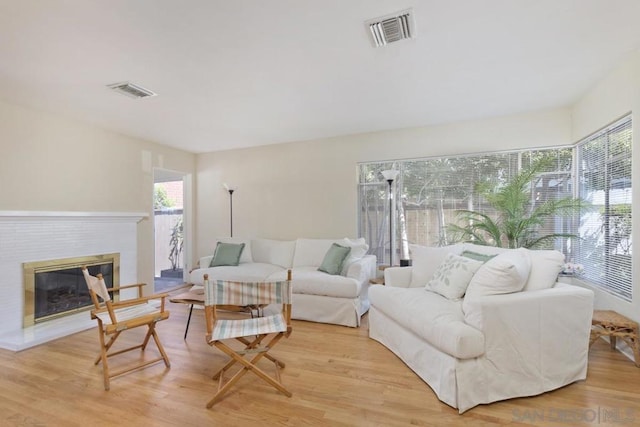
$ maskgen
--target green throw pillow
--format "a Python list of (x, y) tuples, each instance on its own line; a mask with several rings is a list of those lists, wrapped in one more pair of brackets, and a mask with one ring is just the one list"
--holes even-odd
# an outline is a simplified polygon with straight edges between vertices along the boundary
[(344, 263), (346, 259), (349, 255), (351, 251), (351, 247), (347, 247), (343, 246), (333, 243), (332, 245), (326, 254), (321, 265), (317, 270), (333, 275), (338, 275), (341, 271)]
[(238, 266), (240, 258), (245, 245), (244, 243), (238, 244), (227, 243), (217, 242), (216, 248), (213, 259), (211, 261), (209, 267), (226, 266)]
[(484, 263), (495, 257), (497, 255), (493, 255), (481, 254), (476, 252), (470, 251), (463, 251), (461, 255), (461, 256), (478, 261), (480, 261)]

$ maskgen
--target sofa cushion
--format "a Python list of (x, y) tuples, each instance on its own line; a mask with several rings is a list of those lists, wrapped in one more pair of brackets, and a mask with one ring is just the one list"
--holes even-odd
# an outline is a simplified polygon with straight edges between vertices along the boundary
[(465, 299), (480, 296), (517, 292), (522, 290), (528, 278), (531, 266), (531, 261), (525, 248), (508, 250), (498, 255), (482, 265), (477, 271), (471, 280), (468, 286)]
[[(355, 298), (360, 295), (361, 287), (357, 279), (336, 275), (331, 275), (317, 270), (317, 268), (312, 266), (306, 267), (296, 267), (292, 269), (292, 286), (294, 294), (304, 294), (328, 296), (342, 298)], [(267, 280), (272, 281), (286, 280), (287, 270), (271, 274)]]
[(409, 287), (424, 287), (431, 278), (438, 267), (444, 260), (449, 253), (460, 255), (462, 251), (462, 244), (440, 247), (428, 247), (416, 245), (409, 245), (412, 262), (412, 275)]
[(343, 265), (346, 259), (351, 251), (350, 247), (343, 246), (333, 243), (325, 255), (323, 260), (321, 264), (318, 268), (318, 271), (324, 272), (331, 275), (336, 275), (341, 273)]
[(252, 255), (251, 243), (251, 239), (242, 238), (238, 237), (224, 237), (216, 239), (216, 246), (217, 242), (228, 243), (240, 244), (244, 244), (245, 246), (240, 258), (239, 263), (249, 263), (253, 262)]
[(435, 293), (426, 291), (422, 288), (398, 288), (383, 286), (372, 286), (369, 291), (369, 295), (372, 306), (436, 348), (456, 358), (465, 359), (473, 358), (484, 354), (484, 336), (481, 332), (465, 323), (460, 301), (451, 301)]
[(552, 288), (557, 281), (558, 275), (562, 270), (565, 258), (561, 252), (553, 250), (527, 250), (528, 254), (531, 260), (531, 270), (523, 291), (529, 291)]
[(221, 266), (217, 267), (201, 268), (193, 270), (190, 275), (190, 279), (191, 283), (201, 285), (204, 281), (204, 274), (208, 274), (210, 280), (225, 280), (248, 281), (264, 281), (271, 275), (277, 272), (284, 272), (284, 277), (286, 281), (286, 271), (281, 267), (272, 264), (258, 263), (249, 263), (243, 264), (241, 263), (237, 266)]
[(292, 265), (296, 241), (284, 241), (265, 239), (255, 239), (251, 241), (253, 261), (259, 263), (273, 264), (285, 268), (290, 268)]
[(313, 266), (317, 267), (321, 265), (324, 258), (327, 252), (334, 243), (339, 241), (335, 239), (308, 239), (300, 238), (295, 241), (295, 250), (292, 265), (294, 267), (309, 266)]
[(426, 289), (432, 291), (441, 295), (448, 299), (455, 300), (461, 299), (465, 293), (470, 281), (475, 273), (483, 264), (483, 262), (450, 253), (436, 270), (431, 279), (426, 285)]
[(227, 266), (237, 266), (239, 263), (241, 255), (245, 247), (245, 243), (231, 243), (217, 242), (214, 255), (208, 267)]

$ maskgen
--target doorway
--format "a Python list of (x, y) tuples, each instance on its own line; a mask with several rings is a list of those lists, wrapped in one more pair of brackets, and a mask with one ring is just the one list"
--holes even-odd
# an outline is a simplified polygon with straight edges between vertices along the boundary
[(185, 214), (186, 174), (180, 172), (163, 169), (154, 168), (154, 236), (155, 240), (154, 287), (154, 292), (166, 292), (182, 286), (185, 282), (185, 265), (186, 233)]

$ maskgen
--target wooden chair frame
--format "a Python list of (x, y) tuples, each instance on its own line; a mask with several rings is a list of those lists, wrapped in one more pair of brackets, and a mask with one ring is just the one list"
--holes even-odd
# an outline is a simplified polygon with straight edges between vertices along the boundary
[[(233, 337), (245, 347), (241, 350), (234, 349), (220, 339), (215, 339), (213, 335), (216, 325), (220, 320), (217, 313), (217, 309), (229, 310), (229, 304), (205, 304), (205, 314), (207, 333), (206, 338), (208, 345), (216, 347), (230, 357), (229, 361), (213, 375), (213, 379), (218, 381), (218, 389), (213, 398), (207, 403), (206, 407), (210, 408), (216, 403), (248, 372), (252, 372), (260, 378), (290, 398), (292, 394), (282, 383), (279, 370), (284, 368), (285, 364), (268, 353), (282, 338), (289, 337), (292, 331), (291, 320), (291, 273), (289, 269), (287, 280), (289, 296), (287, 302), (282, 304), (282, 312), (286, 325), (286, 330), (275, 333), (258, 333), (249, 337), (245, 336)], [(275, 377), (271, 376), (255, 364), (263, 358), (275, 363)], [(224, 374), (237, 363), (242, 365), (242, 369), (235, 373), (230, 379), (225, 382)], [(221, 282), (231, 286), (238, 284), (238, 282)], [(205, 286), (209, 286), (208, 275), (205, 275)], [(254, 308), (259, 310), (261, 306), (259, 302)], [(262, 344), (270, 335), (271, 337), (266, 344)], [(243, 305), (241, 309), (246, 310), (247, 305)], [(246, 355), (253, 355), (249, 360)], [(223, 320), (227, 322), (235, 322), (232, 320)]]
[[(94, 278), (102, 282), (103, 290), (101, 294), (107, 293), (106, 298), (95, 291), (89, 281), (93, 279), (86, 267), (82, 267), (94, 307), (91, 311), (91, 318), (97, 320), (100, 346), (100, 352), (93, 365), (97, 365), (102, 361), (103, 368), (104, 386), (105, 390), (110, 390), (110, 379), (132, 371), (140, 369), (164, 360), (166, 368), (170, 368), (170, 361), (160, 341), (156, 331), (156, 323), (169, 318), (169, 311), (165, 310), (165, 299), (169, 295), (165, 293), (142, 297), (142, 288), (146, 285), (141, 283), (111, 288), (106, 288), (101, 273)], [(111, 372), (108, 363), (110, 357), (138, 349), (144, 352), (151, 337), (153, 338), (160, 353), (159, 357)], [(148, 330), (141, 344), (110, 352), (112, 347), (122, 332), (142, 326), (147, 326)], [(142, 313), (136, 316), (118, 316), (125, 310), (134, 310), (145, 305), (150, 301), (160, 299), (160, 307), (152, 313)], [(118, 292), (137, 287), (137, 298), (117, 302), (113, 302), (107, 292)], [(103, 322), (104, 314), (108, 314), (109, 322)]]

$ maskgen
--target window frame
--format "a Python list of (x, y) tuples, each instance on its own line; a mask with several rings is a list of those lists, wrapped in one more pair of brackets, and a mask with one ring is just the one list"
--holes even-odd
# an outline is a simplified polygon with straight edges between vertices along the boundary
[[(563, 156), (559, 153), (558, 162), (555, 169), (550, 174), (564, 174), (566, 183), (570, 188), (569, 196), (576, 197), (580, 196), (579, 150), (587, 141), (627, 120), (631, 133), (631, 142), (629, 150), (620, 156), (631, 159), (633, 126), (631, 112), (575, 143), (567, 145), (463, 154), (464, 155), (436, 156), (408, 159), (358, 163), (358, 235), (368, 237), (370, 252), (378, 257), (378, 262), (383, 263), (388, 257), (387, 244), (384, 239), (389, 237), (389, 225), (387, 197), (387, 185), (381, 176), (376, 176), (376, 171), (394, 168), (401, 171), (393, 185), (398, 202), (405, 196), (404, 179), (406, 165), (413, 162), (443, 161), (470, 158), (479, 159), (490, 156), (517, 156), (517, 171), (522, 167), (523, 158), (529, 154), (530, 158), (537, 152), (570, 150), (570, 166), (562, 170), (562, 162), (566, 160), (566, 151)], [(379, 192), (378, 198), (382, 205), (375, 207), (381, 215), (375, 224), (379, 228), (377, 242), (370, 242), (371, 230), (369, 230), (369, 236), (365, 236), (364, 216), (368, 214), (364, 210), (362, 197), (366, 188), (377, 188)], [(408, 243), (422, 243), (405, 241), (400, 233), (401, 223), (398, 219), (401, 214), (408, 214), (398, 203), (393, 213), (395, 217), (393, 235), (400, 253), (394, 258), (398, 259), (408, 256)], [(593, 280), (587, 277), (581, 279), (603, 290), (627, 301), (631, 301), (633, 296), (633, 276), (628, 281), (629, 292), (621, 293), (604, 283)], [(576, 255), (581, 245), (567, 242), (557, 243), (556, 249), (560, 249), (567, 257), (567, 262), (579, 262)], [(576, 235), (581, 231), (582, 215), (575, 218), (568, 218), (566, 223), (559, 226), (561, 230), (567, 230)], [(628, 210), (630, 219), (633, 213), (633, 204), (631, 199)], [(630, 183), (632, 176), (632, 159), (628, 178)], [(629, 219), (629, 236), (631, 236), (633, 227)], [(367, 167), (370, 171), (365, 178), (364, 171)], [(633, 184), (629, 184), (630, 192)], [(435, 230), (438, 235), (442, 231)], [(567, 173), (570, 179), (566, 179)], [(425, 211), (431, 208), (424, 208)]]

